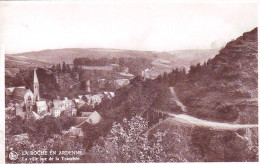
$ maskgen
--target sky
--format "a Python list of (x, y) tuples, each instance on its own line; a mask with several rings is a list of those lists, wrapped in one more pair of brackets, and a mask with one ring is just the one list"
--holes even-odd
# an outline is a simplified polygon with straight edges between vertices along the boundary
[(49, 49), (72, 48), (106, 48), (156, 51), (169, 51), (185, 49), (202, 49), (219, 48), (225, 45), (229, 41), (238, 37), (244, 32), (249, 31), (257, 26), (257, 6), (253, 3), (180, 3), (165, 1), (156, 2), (154, 1), (126, 1), (114, 3), (111, 1), (91, 1), (83, 2), (77, 1), (73, 2), (69, 1), (65, 2), (31, 2), (0, 2), (0, 38), (6, 53), (16, 53), (34, 51)]

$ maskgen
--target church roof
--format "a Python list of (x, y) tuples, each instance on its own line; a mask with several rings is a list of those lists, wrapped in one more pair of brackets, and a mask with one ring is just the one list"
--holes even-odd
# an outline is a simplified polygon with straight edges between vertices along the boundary
[(19, 99), (23, 100), (24, 99), (24, 95), (29, 91), (31, 91), (29, 89), (21, 88), (15, 88), (13, 92), (13, 97)]

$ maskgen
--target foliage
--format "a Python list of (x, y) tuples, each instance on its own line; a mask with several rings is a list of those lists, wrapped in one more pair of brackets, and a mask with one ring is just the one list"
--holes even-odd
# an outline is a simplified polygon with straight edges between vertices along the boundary
[(52, 138), (55, 134), (61, 134), (62, 130), (66, 130), (70, 128), (71, 126), (75, 125), (76, 122), (74, 117), (68, 117), (62, 116), (58, 118), (56, 118), (52, 116), (46, 116), (42, 119), (37, 120), (31, 119), (22, 120), (19, 116), (10, 120), (6, 120), (6, 125), (7, 131), (6, 131), (8, 135), (15, 135), (19, 134), (28, 133), (29, 135), (32, 139), (47, 140), (48, 138)]
[(117, 162), (162, 162), (166, 156), (162, 146), (163, 138), (166, 134), (166, 132), (163, 133), (159, 132), (154, 135), (157, 140), (153, 143), (148, 140), (147, 136), (143, 135), (142, 136), (142, 132), (148, 128), (148, 123), (144, 119), (139, 116), (137, 116), (132, 118), (132, 119), (128, 121), (125, 118), (122, 123), (114, 123), (110, 132), (106, 137), (101, 137), (99, 141), (97, 141), (94, 145), (89, 151), (90, 162), (112, 162), (110, 163)]
[(82, 65), (91, 66), (107, 66), (113, 64), (118, 64), (119, 66), (119, 70), (116, 71), (118, 71), (122, 70), (125, 68), (129, 68), (129, 72), (135, 75), (141, 75), (141, 71), (148, 68), (152, 67), (151, 63), (152, 61), (148, 59), (142, 58), (128, 58), (124, 57), (118, 58), (110, 58), (112, 59), (102, 57), (102, 58), (97, 59), (83, 58), (75, 58), (73, 62), (74, 66), (77, 67)]
[(110, 123), (107, 121), (101, 120), (99, 123), (94, 125), (87, 123), (86, 122), (84, 126), (82, 126), (83, 133), (84, 131), (84, 136), (82, 144), (83, 144), (85, 149), (88, 150), (93, 146), (93, 144), (99, 137), (106, 136), (106, 135), (109, 131), (112, 123)]
[(59, 62), (56, 66), (56, 70), (58, 74), (61, 72), (61, 66)]
[[(198, 63), (197, 65), (192, 65), (188, 74), (184, 74), (181, 76), (176, 76), (176, 73), (170, 73), (168, 78), (170, 79), (170, 85), (174, 86), (176, 94), (177, 94), (180, 101), (189, 109), (188, 113), (197, 117), (205, 119), (223, 121), (228, 122), (245, 123), (245, 121), (240, 119), (241, 113), (246, 113), (247, 120), (246, 123), (257, 123), (257, 119), (252, 119), (256, 113), (257, 109), (256, 105), (252, 111), (251, 106), (249, 106), (242, 108), (237, 108), (240, 106), (247, 100), (251, 100), (255, 101), (257, 98), (257, 58), (255, 54), (258, 53), (256, 48), (257, 42), (257, 29), (255, 29), (250, 32), (245, 33), (240, 37), (230, 42), (212, 59), (210, 59), (202, 65)], [(222, 106), (216, 105), (217, 102), (221, 102)], [(251, 112), (246, 112), (250, 110)]]
[(23, 126), (25, 121), (23, 120), (22, 119), (20, 116), (16, 116), (16, 117), (10, 120), (6, 120), (6, 124), (5, 129), (6, 127), (6, 133), (8, 133), (12, 135), (14, 135), (21, 134), (25, 132), (25, 127)]

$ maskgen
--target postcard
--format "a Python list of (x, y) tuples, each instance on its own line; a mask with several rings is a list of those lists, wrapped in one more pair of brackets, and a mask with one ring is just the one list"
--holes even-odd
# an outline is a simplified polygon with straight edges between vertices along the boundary
[(115, 1), (0, 1), (1, 81), (1, 92), (2, 118), (0, 135), (1, 163), (155, 163), (178, 162), (258, 162), (258, 18), (258, 1), (145, 1)]

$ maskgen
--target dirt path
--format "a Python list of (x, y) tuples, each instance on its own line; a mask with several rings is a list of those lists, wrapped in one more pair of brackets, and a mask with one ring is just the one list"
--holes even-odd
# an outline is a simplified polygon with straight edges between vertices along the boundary
[[(236, 129), (247, 128), (251, 128), (258, 127), (258, 124), (235, 124), (216, 122), (204, 120), (197, 118), (184, 114), (174, 114), (174, 113), (159, 111), (161, 112), (175, 118), (175, 120), (182, 122), (188, 123), (199, 126), (209, 127), (213, 129)], [(180, 106), (183, 112), (187, 112), (187, 109), (185, 105), (180, 102), (175, 92), (173, 87), (169, 87), (170, 90), (173, 96), (174, 101), (176, 102), (178, 106)]]
[(176, 103), (177, 105), (181, 107), (181, 109), (183, 112), (187, 112), (186, 106), (183, 104), (181, 103), (183, 102), (180, 102), (174, 90), (174, 87), (169, 87), (170, 90), (172, 94), (173, 98), (173, 99)]

